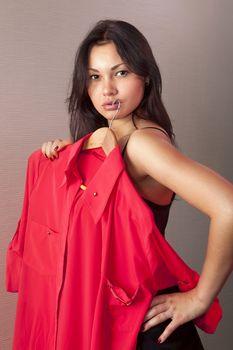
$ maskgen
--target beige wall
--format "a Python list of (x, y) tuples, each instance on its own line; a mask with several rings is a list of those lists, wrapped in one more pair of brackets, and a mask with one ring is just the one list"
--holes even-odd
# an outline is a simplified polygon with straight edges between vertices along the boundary
[[(38, 1), (20, 0), (0, 0), (0, 95), (1, 141), (0, 199), (1, 254), (0, 313), (1, 350), (11, 349), (16, 295), (6, 293), (4, 287), (5, 255), (6, 247), (15, 229), (21, 208), (26, 162), (27, 156), (44, 141), (56, 137), (64, 137), (68, 136), (67, 115), (64, 102), (73, 65), (74, 54), (81, 39), (89, 27), (99, 19), (108, 17), (127, 20), (138, 27), (149, 40), (162, 72), (164, 99), (172, 119), (180, 148), (188, 155), (210, 166), (232, 181), (233, 79), (233, 36), (233, 2), (229, 0), (169, 0), (140, 0), (116, 1), (42, 0)], [(168, 230), (168, 238), (188, 263), (200, 271), (206, 240), (208, 221), (204, 216), (180, 200), (174, 204)], [(233, 319), (232, 304), (233, 286), (231, 277), (222, 293), (221, 297), (224, 313), (224, 318), (215, 335), (210, 336), (200, 333), (207, 349), (230, 349), (233, 342), (232, 327)]]

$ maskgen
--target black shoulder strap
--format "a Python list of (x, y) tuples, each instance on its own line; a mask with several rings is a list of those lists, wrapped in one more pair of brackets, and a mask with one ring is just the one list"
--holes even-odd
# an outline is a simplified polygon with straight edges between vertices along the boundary
[[(162, 132), (167, 136), (168, 136), (167, 132), (164, 130), (160, 128), (156, 127), (144, 127), (139, 129), (143, 129), (150, 128), (158, 130)], [(123, 158), (126, 148), (126, 147), (128, 143), (130, 136), (129, 136), (123, 148), (122, 152), (122, 156)]]
[(126, 148), (127, 145), (130, 137), (129, 136), (122, 150), (122, 157), (124, 157), (124, 155)]
[(168, 136), (167, 132), (164, 130), (160, 128), (156, 127), (144, 127), (140, 129), (143, 129), (150, 128), (158, 130), (162, 132), (167, 136)]

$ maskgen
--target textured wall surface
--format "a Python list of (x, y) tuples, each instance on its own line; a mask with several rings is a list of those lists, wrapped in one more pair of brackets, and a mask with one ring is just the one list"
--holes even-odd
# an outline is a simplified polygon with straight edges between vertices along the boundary
[[(148, 39), (152, 47), (163, 77), (163, 97), (173, 123), (179, 146), (185, 154), (211, 167), (232, 181), (233, 79), (233, 34), (233, 2), (226, 0), (173, 0), (137, 0), (119, 1), (99, 0), (99, 2), (74, 0), (42, 0), (38, 1), (26, 0), (0, 0), (0, 140), (1, 144), (0, 193), (0, 227), (1, 231), (0, 256), (0, 350), (11, 350), (17, 294), (5, 293), (5, 254), (7, 246), (15, 230), (20, 213), (22, 202), (27, 156), (40, 146), (43, 141), (55, 138), (68, 136), (68, 117), (64, 101), (67, 95), (72, 70), (75, 51), (83, 36), (93, 23), (102, 18), (115, 18), (127, 20), (138, 27)], [(208, 227), (208, 219), (195, 209), (178, 199), (174, 203), (167, 232), (168, 239), (188, 263), (200, 271), (205, 249)], [(220, 295), (224, 312), (224, 318), (215, 335), (200, 334), (207, 350), (231, 349), (233, 341), (232, 329), (233, 315), (232, 299), (233, 286), (231, 277)]]

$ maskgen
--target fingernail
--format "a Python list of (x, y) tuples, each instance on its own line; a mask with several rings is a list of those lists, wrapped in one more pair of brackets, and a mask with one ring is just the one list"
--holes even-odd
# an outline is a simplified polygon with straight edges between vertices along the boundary
[(141, 331), (144, 332), (146, 328), (145, 326), (142, 326)]
[(157, 341), (157, 344), (159, 344), (161, 343), (161, 339), (157, 339), (156, 343)]
[(56, 146), (55, 148), (54, 146), (54, 151), (58, 150), (58, 146)]

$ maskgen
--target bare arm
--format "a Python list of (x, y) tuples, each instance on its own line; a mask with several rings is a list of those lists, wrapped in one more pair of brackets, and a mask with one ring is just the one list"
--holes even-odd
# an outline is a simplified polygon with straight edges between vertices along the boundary
[(188, 158), (177, 150), (165, 137), (154, 137), (153, 130), (137, 130), (131, 137), (128, 146), (127, 152), (130, 160), (140, 173), (153, 178), (158, 182), (177, 193), (181, 197), (190, 204), (204, 213), (209, 216), (210, 220), (208, 244), (205, 258), (199, 282), (195, 290), (186, 293), (154, 297), (151, 308), (145, 318), (145, 325), (146, 329), (168, 318), (172, 318), (172, 321), (159, 339), (163, 342), (178, 325), (197, 317), (206, 311), (216, 295), (218, 294), (227, 278), (232, 270), (233, 264), (233, 185), (221, 176), (210, 169)]

